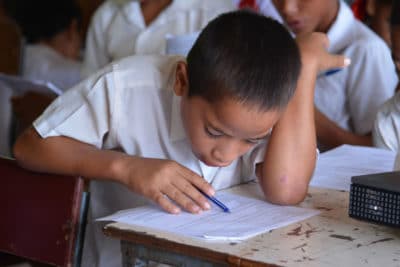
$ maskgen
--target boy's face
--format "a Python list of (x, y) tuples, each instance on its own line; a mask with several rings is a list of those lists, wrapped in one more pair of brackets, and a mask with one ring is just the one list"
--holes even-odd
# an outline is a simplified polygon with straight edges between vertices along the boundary
[(281, 114), (279, 111), (270, 111), (264, 112), (250, 106), (240, 103), (233, 99), (228, 98), (211, 103), (202, 97), (198, 96), (187, 97), (188, 87), (184, 87), (183, 90), (176, 90), (177, 83), (175, 85), (175, 91), (177, 95), (181, 96), (181, 111), (183, 124), (192, 147), (192, 150), (196, 157), (208, 166), (228, 166), (236, 159), (244, 154), (268, 136), (272, 127), (278, 120)]
[(326, 33), (329, 29), (335, 18), (338, 12), (339, 4), (337, 0), (272, 0), (276, 8), (285, 22), (292, 32), (296, 34), (296, 35), (305, 34), (317, 31)]

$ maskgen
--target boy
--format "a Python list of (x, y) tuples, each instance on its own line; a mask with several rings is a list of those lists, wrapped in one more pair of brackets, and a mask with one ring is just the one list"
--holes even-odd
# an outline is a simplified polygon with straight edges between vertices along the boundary
[[(58, 98), (35, 123), (33, 127), (21, 135), (14, 149), (15, 156), (23, 166), (38, 171), (80, 175), (99, 180), (91, 182), (91, 196), (90, 216), (95, 218), (141, 204), (138, 195), (148, 197), (170, 213), (179, 213), (181, 208), (193, 213), (209, 209), (210, 205), (198, 189), (212, 196), (215, 189), (222, 189), (258, 177), (267, 200), (281, 204), (296, 204), (304, 199), (310, 177), (314, 168), (316, 154), (315, 131), (313, 120), (313, 90), (316, 73), (321, 69), (346, 66), (346, 60), (341, 56), (331, 56), (324, 51), (328, 41), (321, 35), (312, 35), (298, 40), (303, 67), (297, 45), (288, 32), (278, 23), (265, 17), (247, 12), (232, 12), (220, 16), (208, 24), (190, 51), (186, 63), (182, 57), (150, 56), (135, 56), (113, 64)], [(120, 266), (118, 241), (106, 239), (99, 229), (89, 224), (85, 244), (84, 259), (96, 266)], [(268, 147), (265, 140), (268, 136)]]
[(315, 92), (315, 116), (318, 141), (322, 148), (331, 148), (342, 144), (365, 145), (372, 145), (371, 131), (378, 108), (389, 98), (393, 95), (397, 82), (397, 77), (389, 48), (378, 36), (359, 21), (355, 19), (349, 7), (343, 1), (333, 0), (272, 0), (289, 29), (296, 35), (302, 35), (312, 32), (318, 32), (327, 33), (331, 46), (328, 52), (344, 54), (353, 60), (350, 68), (324, 75), (322, 73), (317, 80)]
[(83, 76), (86, 77), (113, 61), (127, 56), (147, 54), (164, 54), (166, 49), (166, 35), (183, 35), (200, 31), (211, 19), (224, 12), (230, 11), (234, 9), (233, 3), (229, 0), (152, 0), (107, 0), (96, 10), (87, 33), (86, 46), (83, 65)]

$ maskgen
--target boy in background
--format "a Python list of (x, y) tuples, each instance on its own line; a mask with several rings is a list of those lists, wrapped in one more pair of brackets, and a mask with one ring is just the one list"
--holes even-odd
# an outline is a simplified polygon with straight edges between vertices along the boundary
[(171, 35), (178, 36), (198, 32), (212, 19), (221, 13), (233, 10), (234, 6), (231, 0), (141, 0), (107, 0), (98, 8), (93, 16), (87, 35), (82, 75), (86, 77), (105, 66), (112, 61), (133, 55), (150, 54), (164, 54), (166, 49), (166, 36)]
[(62, 0), (58, 1), (48, 0), (27, 1), (25, 0), (5, 0), (7, 6), (11, 9), (9, 12), (19, 26), (27, 44), (24, 47), (22, 65), (22, 76), (27, 79), (37, 81), (51, 82), (63, 91), (68, 89), (76, 84), (80, 81), (81, 64), (79, 58), (81, 46), (80, 29), (80, 24), (81, 16), (79, 6), (72, 0)]
[(352, 12), (345, 2), (336, 0), (273, 0), (275, 6), (284, 20), (288, 28), (295, 34), (299, 36), (312, 32), (319, 32), (326, 33), (330, 42), (329, 52), (337, 54), (344, 54), (353, 61), (350, 67), (339, 71), (319, 75), (316, 83), (315, 96), (315, 121), (318, 141), (323, 149), (335, 147), (342, 144), (363, 145), (372, 146), (371, 132), (378, 108), (389, 98), (393, 95), (398, 81), (390, 50), (383, 40), (353, 16)]
[[(194, 214), (209, 209), (210, 205), (198, 189), (212, 196), (215, 191), (258, 178), (266, 199), (271, 202), (285, 205), (299, 203), (304, 199), (316, 160), (316, 144), (313, 101), (315, 78), (318, 72), (324, 69), (346, 66), (349, 62), (342, 56), (332, 56), (325, 51), (329, 43), (323, 34), (314, 34), (300, 38), (296, 42), (279, 23), (260, 15), (242, 11), (221, 15), (208, 24), (185, 59), (178, 56), (133, 56), (112, 64), (56, 99), (32, 127), (20, 136), (14, 148), (15, 156), (21, 165), (36, 171), (78, 175), (91, 179), (90, 220), (124, 209), (143, 204), (148, 199), (157, 203), (168, 212), (178, 214), (182, 208)], [(99, 228), (89, 223), (85, 241), (83, 266), (120, 266), (119, 242), (105, 237)]]

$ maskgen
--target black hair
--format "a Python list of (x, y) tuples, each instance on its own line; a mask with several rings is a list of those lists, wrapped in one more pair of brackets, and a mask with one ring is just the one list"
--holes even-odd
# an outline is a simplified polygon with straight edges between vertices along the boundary
[(20, 28), (23, 35), (28, 43), (36, 43), (42, 40), (48, 40), (65, 30), (69, 27), (75, 18), (80, 25), (81, 21), (81, 11), (77, 3), (73, 0), (4, 0), (4, 4), (7, 14), (13, 18), (16, 23)]
[(247, 105), (254, 105), (261, 110), (281, 109), (286, 107), (294, 92), (301, 67), (300, 54), (296, 43), (288, 31), (278, 22), (270, 18), (248, 11), (243, 10), (222, 14), (208, 24), (201, 33), (187, 56), (189, 87), (189, 96), (201, 96), (210, 102), (221, 100), (225, 97), (231, 97)]

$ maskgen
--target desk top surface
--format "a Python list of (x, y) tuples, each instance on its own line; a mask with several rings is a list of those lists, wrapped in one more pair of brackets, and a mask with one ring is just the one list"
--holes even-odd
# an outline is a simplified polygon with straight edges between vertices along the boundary
[[(255, 263), (259, 263), (260, 267), (264, 263), (287, 266), (378, 266), (400, 266), (400, 229), (392, 228), (353, 219), (348, 216), (348, 210), (349, 192), (316, 188), (310, 188), (306, 200), (299, 206), (319, 209), (322, 213), (303, 221), (262, 234), (238, 243), (228, 242), (213, 242), (181, 237), (171, 234), (135, 226), (118, 223), (110, 223), (105, 227), (104, 232), (113, 237), (150, 246), (158, 246), (198, 256), (210, 257), (219, 260), (228, 258), (232, 262), (241, 260)], [(229, 190), (241, 194), (243, 187), (258, 187), (254, 183), (237, 187)]]

